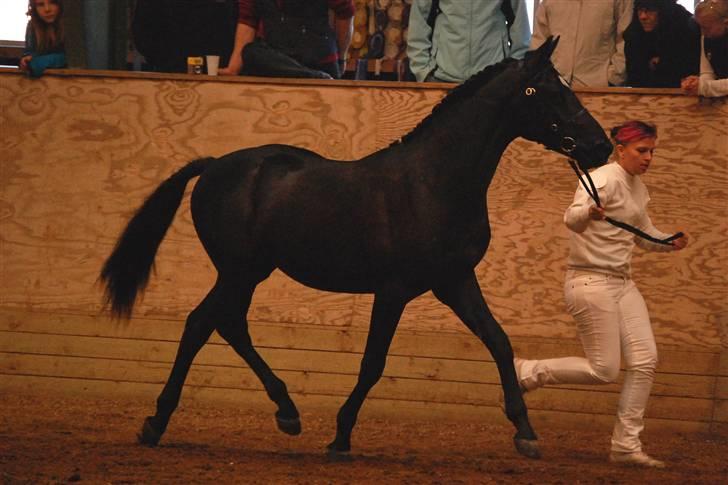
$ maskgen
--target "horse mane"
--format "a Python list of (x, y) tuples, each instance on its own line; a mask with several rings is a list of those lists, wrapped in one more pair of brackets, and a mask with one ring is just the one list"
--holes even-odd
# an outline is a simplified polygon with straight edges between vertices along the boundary
[(459, 102), (460, 100), (469, 98), (481, 87), (486, 84), (512, 64), (517, 61), (511, 58), (507, 58), (499, 63), (487, 66), (464, 82), (458, 85), (449, 93), (433, 108), (432, 112), (410, 131), (399, 139), (392, 142), (389, 146), (397, 145), (409, 141), (414, 137), (425, 127), (430, 125), (433, 118), (444, 108)]

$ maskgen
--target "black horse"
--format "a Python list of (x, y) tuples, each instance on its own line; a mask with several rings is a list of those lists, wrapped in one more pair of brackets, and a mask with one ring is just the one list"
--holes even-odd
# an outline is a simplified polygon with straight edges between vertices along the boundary
[(520, 61), (509, 59), (486, 69), (452, 91), (413, 131), (388, 147), (354, 162), (331, 161), (307, 150), (284, 145), (271, 145), (237, 151), (217, 159), (209, 158), (192, 161), (161, 184), (132, 218), (100, 273), (113, 314), (129, 318), (138, 293), (145, 288), (157, 250), (174, 217), (189, 179), (200, 176), (191, 197), (191, 211), (197, 234), (219, 274), (213, 288), (188, 317), (171, 374), (157, 401), (156, 415), (146, 418), (139, 438), (143, 444), (156, 445), (164, 433), (195, 355), (216, 329), (260, 378), (270, 399), (279, 407), (275, 415), (279, 429), (292, 435), (300, 432), (299, 414), (285, 386), (256, 351), (249, 336), (246, 316), (255, 287), (277, 268), (299, 282), (324, 291), (375, 294), (368, 337), (357, 384), (338, 413), (336, 437), (328, 447), (331, 453), (348, 453), (352, 430), (366, 395), (383, 373), (388, 350), (406, 303), (430, 289), (487, 346), (497, 364), (505, 396), (506, 414), (517, 430), (514, 438), (517, 450), (528, 457), (540, 455), (516, 379), (511, 344), (485, 302), (473, 269), (485, 254), (491, 236), (485, 195), (504, 149), (518, 136), (544, 144), (548, 148), (575, 158), (587, 168), (604, 164), (612, 148), (603, 130), (558, 76), (549, 59), (557, 41), (552, 39)]

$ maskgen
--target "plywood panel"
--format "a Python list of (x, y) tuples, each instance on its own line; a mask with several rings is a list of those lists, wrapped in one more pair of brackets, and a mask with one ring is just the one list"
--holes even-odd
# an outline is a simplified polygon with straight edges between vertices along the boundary
[[(0, 372), (15, 372), (32, 375), (97, 378), (143, 382), (150, 380), (150, 372), (154, 371), (153, 383), (165, 381), (177, 347), (171, 342), (127, 340), (89, 337), (50, 336), (39, 334), (6, 333), (8, 344), (0, 342), (0, 352), (6, 352), (0, 360)], [(386, 398), (496, 405), (500, 381), (493, 363), (390, 356), (379, 391)], [(346, 353), (272, 349), (260, 348), (260, 353), (280, 375), (292, 377), (288, 388), (304, 393), (347, 395), (355, 382), (360, 356)], [(689, 411), (694, 420), (710, 420), (712, 412), (712, 382), (704, 379), (702, 392), (698, 392), (695, 375), (687, 379), (672, 375), (658, 375), (651, 406), (658, 417), (679, 419)], [(568, 386), (545, 389), (529, 397), (529, 404), (536, 409), (550, 409), (580, 412), (610, 413), (617, 405), (619, 386)], [(230, 379), (230, 374), (238, 375), (240, 371), (230, 371), (245, 366), (228, 346), (206, 345), (196, 360), (196, 369), (201, 369), (206, 384), (218, 387), (239, 387)], [(259, 384), (246, 370), (243, 388), (258, 388)], [(687, 384), (687, 389), (680, 391), (680, 384)], [(91, 368), (86, 373), (77, 366)], [(44, 364), (43, 370), (38, 370), (39, 364)], [(675, 397), (686, 394), (687, 398)]]
[[(137, 362), (81, 357), (70, 357), (61, 362), (53, 356), (13, 354), (0, 353), (0, 373), (19, 375), (118, 381), (133, 383), (154, 383), (163, 386), (170, 368), (157, 362)], [(420, 379), (391, 377), (385, 376), (369, 394), (372, 398), (439, 403), (466, 404), (485, 406), (498, 406), (499, 385), (495, 384), (481, 384), (470, 382), (434, 381), (425, 382)], [(585, 413), (610, 414), (617, 408), (618, 395), (593, 389), (582, 391), (548, 388), (528, 396), (529, 408)], [(345, 399), (356, 382), (356, 375), (293, 371), (289, 370), (278, 374), (286, 382), (290, 393), (296, 394), (340, 396)], [(232, 370), (228, 367), (209, 365), (194, 365), (188, 379), (187, 386), (198, 386), (262, 391), (263, 387), (253, 373), (246, 369)], [(652, 417), (669, 419), (682, 419), (696, 421), (710, 421), (712, 414), (712, 401), (705, 399), (665, 397), (652, 395), (647, 413)]]
[[(41, 333), (65, 335), (92, 336), (177, 342), (182, 334), (183, 322), (174, 320), (135, 318), (131, 321), (113, 323), (103, 315), (90, 316), (53, 313), (31, 313), (22, 311), (0, 310), (0, 329), (28, 333)], [(250, 333), (256, 346), (286, 349), (327, 350), (362, 353), (366, 339), (366, 329), (358, 328), (297, 324), (293, 325), (261, 321), (255, 321), (250, 323)], [(482, 343), (472, 335), (424, 331), (400, 330), (395, 336), (390, 351), (392, 355), (492, 362), (492, 357)], [(706, 376), (725, 375), (718, 370), (720, 354), (692, 349), (683, 349), (670, 346), (659, 346), (660, 361), (658, 370), (662, 373)], [(516, 337), (512, 342), (516, 354), (528, 358), (544, 358), (583, 355), (579, 342), (574, 340), (522, 338)], [(224, 343), (215, 332), (210, 339), (211, 343)]]
[[(305, 147), (337, 159), (355, 159), (383, 147), (412, 128), (445, 93), (442, 89), (296, 84), (223, 83), (159, 78), (48, 77), (32, 81), (18, 75), (4, 73), (0, 96), (6, 109), (2, 113), (4, 156), (0, 186), (3, 213), (2, 306), (97, 312), (100, 294), (94, 285), (101, 264), (124, 222), (152, 188), (184, 162), (197, 156), (217, 155), (243, 147), (279, 141)], [(645, 179), (652, 191), (653, 221), (667, 231), (683, 226), (694, 236), (690, 249), (677, 255), (636, 255), (635, 276), (651, 308), (658, 343), (717, 349), (721, 343), (714, 316), (725, 310), (727, 291), (724, 239), (728, 236), (724, 200), (728, 197), (726, 103), (702, 104), (686, 96), (582, 92), (582, 101), (606, 127), (626, 118), (646, 117), (660, 126), (659, 156)], [(485, 261), (476, 270), (493, 311), (512, 336), (574, 338), (574, 327), (562, 304), (561, 288), (566, 252), (566, 232), (560, 216), (577, 185), (564, 159), (520, 139), (506, 151), (488, 195), (494, 239)], [(138, 314), (183, 317), (204, 295), (214, 279), (212, 269), (193, 233), (186, 200), (159, 254), (158, 269)], [(311, 291), (278, 274), (260, 287), (251, 312), (253, 318), (282, 322), (366, 326), (371, 299)], [(401, 328), (465, 332), (453, 315), (427, 295), (414, 301), (406, 310)]]
[[(0, 389), (27, 394), (60, 393), (80, 398), (84, 396), (148, 399), (152, 410), (159, 391), (159, 385), (106, 381), (91, 381), (83, 379), (56, 378), (50, 377), (2, 375)], [(445, 419), (450, 421), (479, 419), (485, 422), (506, 422), (502, 412), (498, 407), (393, 400), (375, 398), (367, 400), (359, 416), (375, 415), (395, 417), (404, 413), (414, 419)], [(237, 413), (249, 409), (266, 409), (273, 413), (276, 408), (270, 402), (264, 392), (202, 387), (187, 387), (182, 397), (182, 406), (187, 402), (208, 403), (215, 406), (232, 406)], [(613, 426), (614, 417), (597, 414), (534, 410), (528, 414), (534, 426), (582, 426), (598, 427), (606, 432)], [(710, 430), (709, 424), (705, 422), (650, 418), (649, 427), (682, 432), (706, 432)], [(333, 419), (338, 408), (342, 403), (339, 397), (308, 395), (295, 395), (295, 399), (300, 409), (329, 409)], [(173, 439), (170, 428), (166, 439)]]

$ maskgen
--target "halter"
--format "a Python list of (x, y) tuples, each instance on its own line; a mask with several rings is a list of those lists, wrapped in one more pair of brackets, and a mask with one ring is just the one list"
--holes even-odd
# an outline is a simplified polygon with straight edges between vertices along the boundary
[[(576, 147), (576, 142), (574, 138), (563, 134), (561, 127), (558, 122), (553, 122), (550, 126), (551, 131), (555, 133), (561, 140), (559, 149), (566, 153), (571, 153)], [(563, 121), (566, 124), (572, 122), (584, 113), (587, 109), (582, 107), (583, 108)], [(535, 95), (537, 91), (534, 87), (529, 86), (525, 88), (524, 92), (527, 97), (530, 97)]]
[[(672, 241), (681, 237), (684, 235), (681, 231), (665, 239), (659, 239), (652, 236), (635, 227), (623, 222), (611, 218), (606, 215), (605, 220), (609, 223), (627, 231), (651, 242), (664, 245), (674, 245)], [(585, 190), (595, 203), (597, 207), (602, 208), (597, 190), (588, 171), (584, 170), (580, 167), (579, 162), (569, 157), (569, 163), (576, 174)], [(581, 171), (589, 183), (588, 187), (580, 173)], [(573, 150), (567, 150), (567, 153)]]

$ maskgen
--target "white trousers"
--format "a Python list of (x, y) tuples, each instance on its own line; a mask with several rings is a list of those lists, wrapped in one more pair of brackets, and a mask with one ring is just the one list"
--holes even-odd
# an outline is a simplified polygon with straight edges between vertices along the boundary
[(565, 283), (565, 297), (568, 310), (575, 320), (586, 358), (576, 357), (520, 361), (516, 369), (521, 386), (527, 390), (532, 390), (547, 384), (604, 384), (617, 381), (620, 369), (620, 353), (624, 356), (626, 372), (617, 411), (617, 417), (611, 441), (612, 451), (621, 452), (641, 451), (640, 433), (644, 427), (643, 416), (652, 385), (657, 361), (657, 352), (646, 305), (642, 296), (632, 280), (617, 276), (581, 271), (568, 271)]

